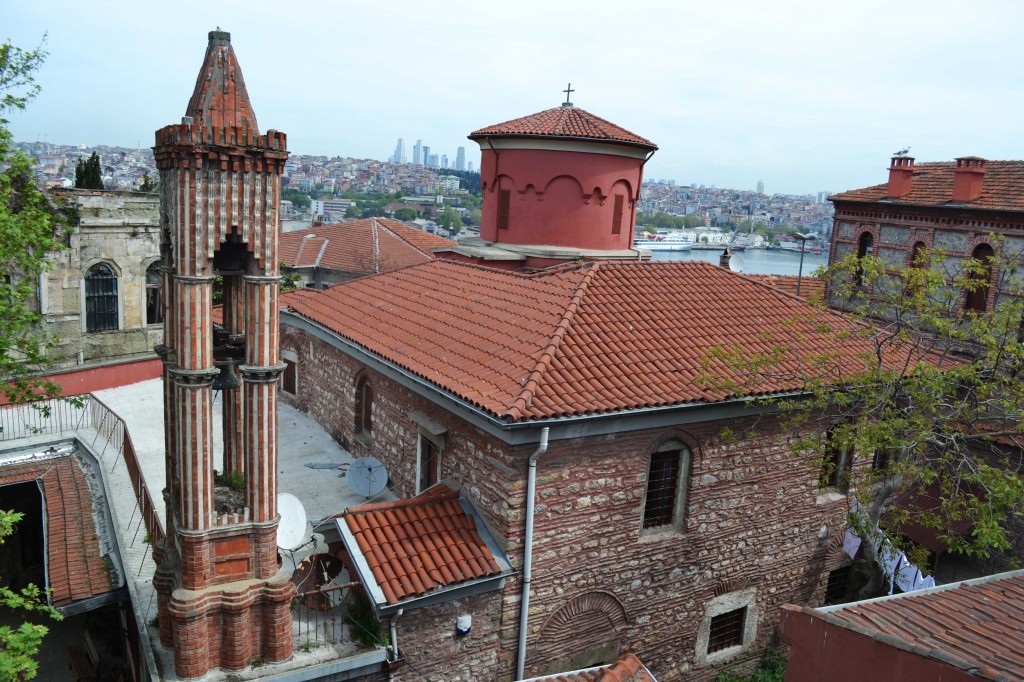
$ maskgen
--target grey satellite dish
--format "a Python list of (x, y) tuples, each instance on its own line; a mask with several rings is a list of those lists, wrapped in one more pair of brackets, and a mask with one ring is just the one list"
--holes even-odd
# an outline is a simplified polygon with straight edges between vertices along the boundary
[(741, 253), (735, 253), (730, 256), (728, 267), (731, 271), (738, 272), (742, 272), (744, 265), (744, 259)]
[(307, 516), (301, 501), (295, 496), (289, 493), (280, 493), (277, 499), (278, 511), (280, 516), (280, 520), (277, 532), (277, 546), (282, 549), (291, 550), (298, 548), (303, 542), (306, 534)]
[(368, 498), (374, 497), (383, 491), (387, 483), (388, 475), (384, 464), (375, 458), (371, 457), (362, 457), (352, 462), (347, 471), (346, 477), (350, 487), (356, 494)]

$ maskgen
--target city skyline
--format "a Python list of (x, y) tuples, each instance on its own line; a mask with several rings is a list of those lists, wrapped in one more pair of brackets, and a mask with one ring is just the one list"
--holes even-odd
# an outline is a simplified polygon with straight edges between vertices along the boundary
[[(757, 4), (641, 2), (628, 17), (613, 3), (546, 5), (529, 1), (516, 13), (458, 2), (427, 8), (415, 5), (323, 7), (314, 13), (283, 14), (278, 6), (263, 2), (176, 3), (170, 30), (165, 9), (103, 1), (85, 6), (44, 0), (8, 7), (5, 36), (16, 46), (31, 50), (46, 32), (49, 57), (36, 75), (43, 91), (24, 113), (12, 113), (10, 127), (18, 141), (150, 147), (154, 129), (178, 120), (184, 112), (172, 93), (193, 87), (170, 64), (192, 61), (210, 29), (230, 31), (261, 121), (271, 122), (289, 135), (289, 147), (298, 153), (386, 159), (397, 138), (428, 140), (439, 157), (465, 145), (467, 163), (479, 164), (479, 149), (465, 138), (472, 130), (558, 106), (570, 81), (574, 104), (653, 141), (661, 147), (645, 168), (645, 178), (749, 189), (762, 179), (771, 193), (810, 194), (875, 184), (893, 151), (907, 147), (920, 162), (970, 155), (996, 159), (1024, 158), (1024, 143), (1017, 134), (1016, 113), (1024, 103), (1011, 70), (1024, 59), (1024, 46), (1017, 38), (1024, 26), (1024, 6), (1003, 0), (977, 2), (968, 13), (953, 2), (857, 3), (852, 6), (818, 6), (793, 0)], [(345, 31), (344, 42), (318, 38), (333, 31)], [(383, 50), (379, 32), (391, 37)], [(501, 25), (498, 33), (481, 28)]]

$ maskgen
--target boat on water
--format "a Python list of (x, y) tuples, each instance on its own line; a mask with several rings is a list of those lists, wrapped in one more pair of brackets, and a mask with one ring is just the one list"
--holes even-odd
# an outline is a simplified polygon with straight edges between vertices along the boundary
[(693, 249), (693, 244), (691, 240), (685, 236), (681, 235), (652, 234), (647, 233), (635, 238), (633, 248), (654, 251), (689, 251)]

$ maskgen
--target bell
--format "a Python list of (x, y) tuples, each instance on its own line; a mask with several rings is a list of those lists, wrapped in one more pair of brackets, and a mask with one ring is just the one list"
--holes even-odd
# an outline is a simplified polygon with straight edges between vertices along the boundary
[(215, 378), (212, 385), (212, 389), (216, 391), (231, 390), (239, 387), (240, 383), (235, 375), (234, 368), (234, 363), (228, 362), (216, 362), (215, 365), (220, 367), (219, 373)]

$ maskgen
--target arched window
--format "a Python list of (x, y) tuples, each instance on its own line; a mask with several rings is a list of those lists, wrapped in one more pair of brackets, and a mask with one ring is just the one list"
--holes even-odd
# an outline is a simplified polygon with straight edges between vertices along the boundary
[[(859, 238), (857, 255), (858, 259), (862, 259), (873, 253), (873, 235), (869, 232), (863, 232)], [(855, 285), (860, 287), (863, 283), (863, 276), (864, 272), (862, 266), (858, 264), (855, 279)]]
[(147, 268), (146, 275), (146, 324), (150, 325), (163, 323), (163, 308), (161, 288), (162, 282), (162, 276), (158, 261), (154, 263)]
[(688, 447), (677, 441), (667, 441), (660, 446), (650, 456), (643, 516), (643, 529), (672, 525), (681, 528), (684, 520), (690, 461), (690, 453)]
[(355, 415), (355, 434), (367, 437), (371, 436), (372, 426), (372, 389), (367, 377), (364, 376), (359, 378), (356, 384), (354, 405)]
[(924, 257), (926, 256), (927, 246), (924, 241), (919, 241), (914, 244), (911, 254), (910, 263), (910, 267), (924, 267), (927, 263), (922, 262)]
[(96, 332), (118, 329), (118, 294), (117, 277), (110, 265), (99, 263), (89, 269), (85, 278), (86, 332)]
[(965, 305), (965, 309), (977, 312), (985, 312), (987, 306), (992, 268), (991, 263), (994, 256), (994, 252), (991, 246), (983, 243), (977, 246), (971, 256), (974, 260), (981, 264), (980, 268), (967, 275), (970, 282), (970, 289), (967, 293)]

